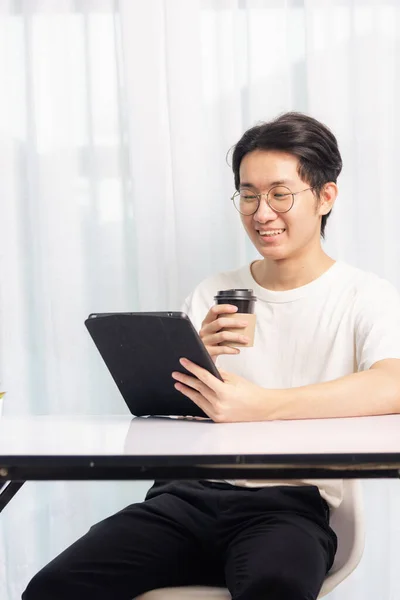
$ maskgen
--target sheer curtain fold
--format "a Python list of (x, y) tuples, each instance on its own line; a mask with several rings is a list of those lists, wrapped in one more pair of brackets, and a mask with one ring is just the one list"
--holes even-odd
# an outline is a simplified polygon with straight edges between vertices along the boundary
[[(400, 6), (394, 1), (343, 0), (145, 0), (0, 0), (0, 203), (2, 230), (0, 253), (0, 389), (6, 389), (5, 414), (48, 413), (121, 413), (127, 410), (83, 326), (86, 315), (96, 311), (179, 309), (184, 298), (204, 276), (232, 268), (256, 257), (230, 201), (234, 186), (228, 151), (247, 127), (287, 110), (302, 110), (324, 121), (337, 135), (344, 162), (339, 198), (327, 225), (326, 248), (333, 256), (382, 275), (400, 287), (397, 185), (399, 118), (396, 111), (400, 87)], [(98, 519), (143, 496), (146, 484), (130, 483), (26, 484), (0, 518), (0, 598), (16, 600), (33, 573)], [(396, 598), (400, 596), (396, 567), (399, 560), (399, 486), (394, 482), (365, 482), (368, 535), (364, 560), (352, 577), (330, 596), (339, 600)], [(25, 530), (24, 546), (15, 532)]]

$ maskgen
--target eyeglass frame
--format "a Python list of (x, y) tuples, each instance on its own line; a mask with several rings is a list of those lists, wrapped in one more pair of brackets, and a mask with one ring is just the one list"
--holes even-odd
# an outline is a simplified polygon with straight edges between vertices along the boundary
[[(281, 185), (275, 185), (266, 192), (262, 193), (258, 193), (254, 192), (254, 197), (256, 197), (258, 201), (257, 207), (255, 211), (250, 213), (242, 213), (236, 206), (235, 202), (235, 198), (240, 197), (240, 190), (236, 190), (232, 196), (231, 199), (235, 208), (241, 215), (246, 216), (251, 216), (255, 214), (259, 209), (261, 202), (263, 196), (267, 195), (267, 203), (271, 210), (280, 214), (288, 213), (293, 207), (296, 195), (306, 191), (315, 189), (314, 187), (310, 187), (300, 191), (296, 192), (292, 192), (287, 186)], [(270, 191), (278, 187), (283, 187), (287, 189), (292, 197), (292, 202), (290, 208), (284, 211), (279, 211), (274, 208), (270, 205), (269, 198)]]

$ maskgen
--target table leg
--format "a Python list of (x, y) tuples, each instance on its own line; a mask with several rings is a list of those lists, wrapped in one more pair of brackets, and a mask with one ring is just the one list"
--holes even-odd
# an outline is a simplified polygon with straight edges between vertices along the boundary
[(0, 481), (0, 513), (14, 496), (22, 486), (26, 482), (22, 481)]

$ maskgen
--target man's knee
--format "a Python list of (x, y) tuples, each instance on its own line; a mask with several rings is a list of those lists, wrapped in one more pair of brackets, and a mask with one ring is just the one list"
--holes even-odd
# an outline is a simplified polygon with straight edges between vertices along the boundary
[(29, 583), (22, 595), (22, 600), (56, 600), (63, 600), (63, 598), (71, 597), (67, 588), (67, 578), (63, 576), (61, 572), (55, 572), (46, 567), (36, 574)]
[(261, 598), (268, 598), (268, 600), (317, 600), (318, 592), (313, 591), (308, 583), (287, 573), (283, 575), (275, 574), (274, 575), (266, 574), (250, 581), (244, 582), (242, 584), (234, 596), (235, 600), (258, 600)]

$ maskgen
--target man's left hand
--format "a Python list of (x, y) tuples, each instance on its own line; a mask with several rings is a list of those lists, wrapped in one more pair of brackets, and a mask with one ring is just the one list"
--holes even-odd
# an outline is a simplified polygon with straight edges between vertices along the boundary
[(235, 374), (219, 370), (223, 381), (217, 378), (208, 371), (188, 360), (182, 358), (180, 362), (193, 376), (173, 371), (172, 376), (176, 381), (175, 388), (190, 399), (198, 406), (215, 422), (236, 422), (268, 420), (265, 403), (266, 390)]

